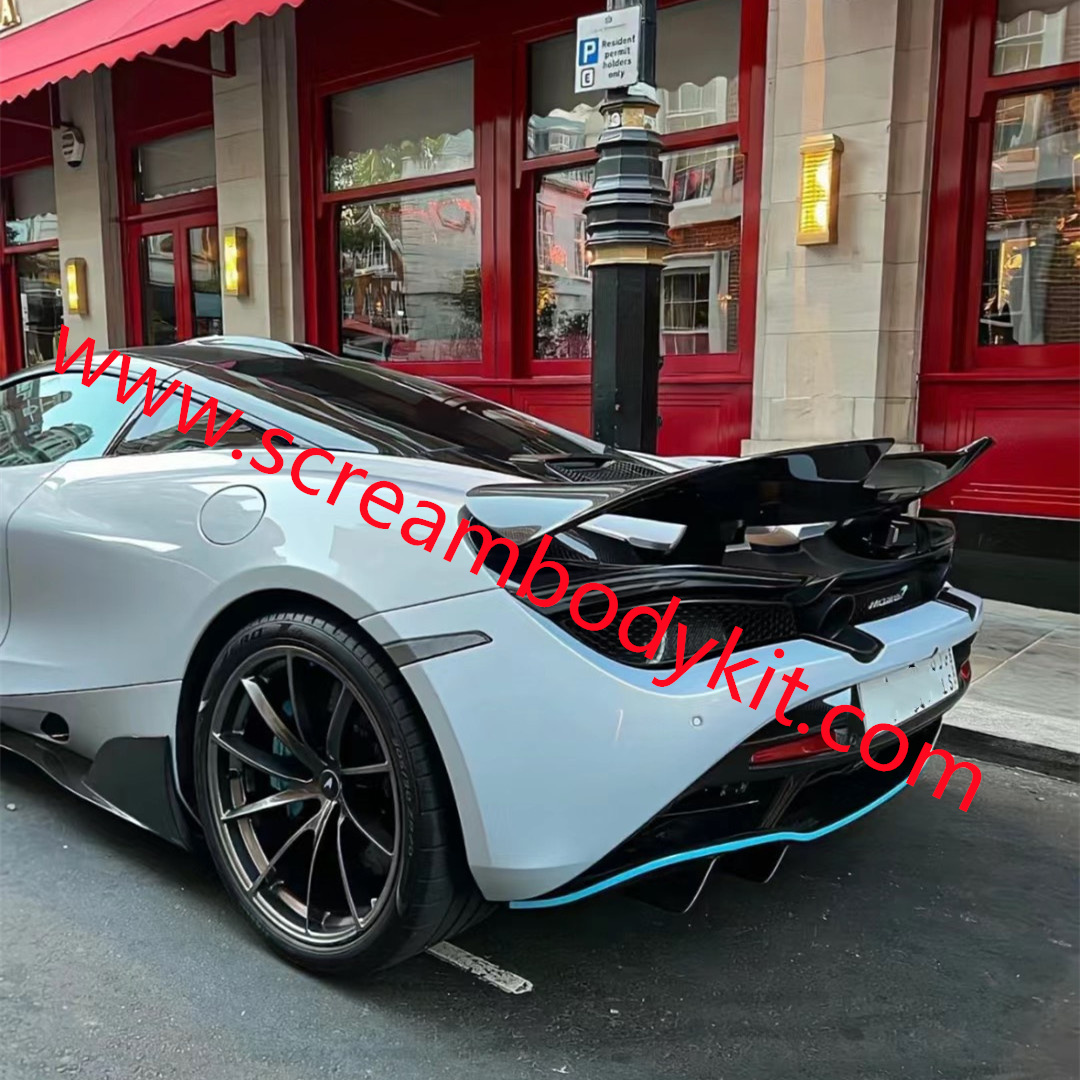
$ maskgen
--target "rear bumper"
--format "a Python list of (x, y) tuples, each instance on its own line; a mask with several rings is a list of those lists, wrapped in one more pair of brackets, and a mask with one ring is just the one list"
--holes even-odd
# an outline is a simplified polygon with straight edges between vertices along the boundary
[[(402, 671), (435, 733), (454, 790), (470, 865), (482, 893), (492, 901), (516, 901), (550, 897), (608, 858), (711, 769), (771, 720), (785, 686), (778, 677), (802, 666), (808, 690), (792, 703), (834, 694), (971, 638), (981, 622), (981, 603), (972, 596), (970, 612), (936, 601), (865, 625), (885, 646), (869, 664), (823, 644), (802, 639), (783, 643), (785, 658), (778, 663), (771, 645), (738, 654), (760, 662), (737, 673), (742, 704), (732, 700), (722, 679), (714, 691), (707, 686), (714, 663), (703, 661), (667, 689), (653, 686), (652, 677), (671, 673), (629, 667), (599, 655), (561, 631), (541, 614), (498, 589), (432, 604), (401, 609), (368, 618), (361, 624), (382, 643), (481, 630), (492, 639), (489, 644), (403, 665)], [(770, 662), (779, 670), (756, 711), (747, 706)], [(905, 778), (899, 770), (884, 775), (894, 788)], [(854, 807), (865, 814), (881, 791)]]

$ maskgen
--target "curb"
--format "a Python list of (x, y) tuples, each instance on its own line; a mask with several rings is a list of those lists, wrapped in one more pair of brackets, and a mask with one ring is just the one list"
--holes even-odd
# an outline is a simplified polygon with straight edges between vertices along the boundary
[(1073, 782), (1080, 780), (1080, 753), (1054, 747), (988, 734), (967, 728), (946, 725), (942, 726), (938, 742), (939, 747), (960, 754), (1003, 765), (1023, 768)]

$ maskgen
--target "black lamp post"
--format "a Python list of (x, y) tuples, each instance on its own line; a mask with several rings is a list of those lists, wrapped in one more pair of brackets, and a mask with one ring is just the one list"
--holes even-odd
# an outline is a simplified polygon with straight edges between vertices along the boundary
[[(667, 231), (671, 202), (662, 174), (656, 119), (659, 108), (655, 87), (656, 33), (656, 0), (636, 0), (643, 7), (638, 82), (634, 86), (609, 91), (600, 107), (606, 125), (599, 141), (594, 185), (585, 207), (592, 287), (592, 416), (594, 437), (610, 446), (655, 452), (658, 424), (658, 383), (660, 363), (660, 296), (663, 256), (670, 243)], [(609, 11), (637, 5), (626, 0), (606, 0)]]

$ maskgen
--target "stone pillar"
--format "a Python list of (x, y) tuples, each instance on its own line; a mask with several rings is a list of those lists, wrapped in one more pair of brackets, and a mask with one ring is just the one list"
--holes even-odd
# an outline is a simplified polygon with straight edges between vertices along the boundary
[[(258, 17), (246, 26), (235, 27), (236, 76), (214, 79), (214, 107), (219, 231), (236, 225), (247, 229), (249, 292), (248, 297), (223, 297), (223, 321), (225, 334), (266, 336), (286, 340), (303, 340), (303, 316), (294, 13), (288, 6), (272, 18)], [(214, 49), (216, 66), (224, 59), (220, 39)]]
[[(752, 438), (743, 442), (744, 454), (816, 442), (889, 435), (905, 446), (913, 444), (926, 215), (924, 201), (931, 150), (933, 36), (937, 24), (935, 0), (771, 0), (762, 203), (762, 266), (756, 336)], [(837, 245), (801, 248), (795, 244), (800, 143), (808, 136), (828, 132), (843, 139)]]
[(54, 178), (59, 232), (59, 253), (62, 273), (67, 260), (78, 256), (86, 260), (88, 315), (82, 316), (67, 313), (65, 287), (65, 321), (76, 344), (92, 336), (98, 350), (123, 347), (126, 343), (122, 249), (118, 219), (115, 152), (113, 136), (111, 78), (108, 70), (98, 70), (61, 83), (59, 92), (61, 120), (79, 127), (87, 144), (83, 161), (76, 169), (63, 161), (59, 131), (53, 133)]

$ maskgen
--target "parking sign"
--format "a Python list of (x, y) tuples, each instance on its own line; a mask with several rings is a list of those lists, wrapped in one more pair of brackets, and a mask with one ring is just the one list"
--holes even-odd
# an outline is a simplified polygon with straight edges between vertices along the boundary
[(579, 18), (577, 25), (577, 37), (575, 93), (630, 85), (638, 80), (641, 18), (640, 5)]

